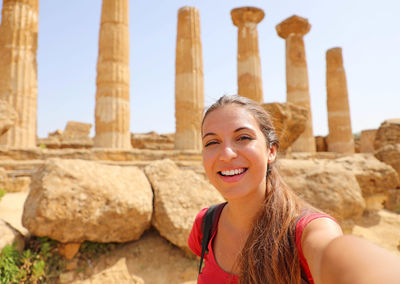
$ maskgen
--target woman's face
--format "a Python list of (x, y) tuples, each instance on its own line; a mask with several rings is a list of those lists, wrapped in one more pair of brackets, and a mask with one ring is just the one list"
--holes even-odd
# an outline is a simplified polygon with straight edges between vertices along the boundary
[(244, 108), (235, 104), (231, 104), (217, 109), (208, 114), (204, 121), (202, 129), (203, 162), (206, 173), (210, 181), (220, 192), (227, 200), (245, 197), (254, 194), (265, 196), (266, 187), (266, 177), (268, 158), (272, 161), (275, 157), (275, 147), (268, 149), (265, 137), (261, 131), (257, 122), (251, 113)]

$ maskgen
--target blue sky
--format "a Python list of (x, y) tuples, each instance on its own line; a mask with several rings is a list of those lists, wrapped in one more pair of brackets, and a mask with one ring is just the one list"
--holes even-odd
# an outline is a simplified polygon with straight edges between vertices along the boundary
[[(196, 6), (200, 12), (205, 88), (205, 102), (207, 106), (224, 93), (237, 93), (236, 72), (237, 29), (232, 23), (229, 10), (242, 6), (255, 6), (263, 9), (266, 15), (263, 21), (258, 26), (264, 97), (264, 102), (284, 102), (286, 98), (285, 69), (285, 41), (277, 36), (274, 26), (294, 14), (307, 18), (312, 26), (311, 31), (304, 37), (306, 49), (314, 130), (314, 135), (326, 135), (328, 131), (326, 104), (325, 69), (325, 50), (335, 47), (342, 47), (347, 78), (353, 132), (379, 127), (380, 123), (386, 119), (400, 117), (400, 89), (398, 83), (400, 79), (400, 32), (399, 1), (393, 0), (350, 0), (292, 0), (270, 1), (209, 0), (195, 1), (172, 0), (166, 1), (142, 0), (130, 0), (131, 132), (138, 133), (153, 131), (160, 133), (170, 133), (175, 131), (174, 104), (175, 50), (176, 40), (177, 10), (184, 6)], [(38, 66), (38, 137), (46, 137), (48, 133), (65, 127), (67, 121), (72, 120), (90, 123), (94, 124), (96, 66), (101, 6), (101, 0), (40, 0)]]

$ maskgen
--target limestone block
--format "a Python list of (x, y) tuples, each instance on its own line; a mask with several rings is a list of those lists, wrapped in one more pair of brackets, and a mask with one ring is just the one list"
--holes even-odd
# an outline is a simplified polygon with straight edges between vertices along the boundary
[(4, 100), (0, 100), (0, 136), (7, 132), (11, 127), (13, 127), (17, 120), (18, 116), (17, 112), (14, 109), (11, 105)]
[(302, 134), (305, 129), (308, 116), (308, 112), (306, 108), (288, 102), (286, 103), (274, 103), (262, 104), (263, 108), (271, 114), (273, 123), (280, 142), (279, 150), (283, 152), (287, 150), (298, 137)]
[(351, 125), (350, 113), (346, 77), (343, 65), (342, 48), (331, 48), (326, 53), (326, 74), (327, 96), (328, 124), (329, 126), (328, 151), (333, 152), (348, 153), (350, 154), (355, 152), (354, 142)]
[(24, 238), (21, 233), (20, 233), (10, 225), (6, 222), (0, 219), (0, 252), (6, 245), (10, 245), (15, 244), (17, 250), (22, 251), (24, 247), (25, 243)]
[(175, 83), (175, 116), (176, 122), (175, 149), (180, 149), (199, 150), (202, 148), (201, 139), (201, 132), (200, 128), (204, 106), (204, 84), (203, 65), (202, 48), (200, 34), (200, 15), (197, 8), (185, 6), (179, 9), (178, 16), (176, 50)]
[(326, 137), (324, 136), (316, 136), (315, 139), (316, 147), (316, 151), (319, 152), (327, 152), (328, 148), (327, 149), (327, 144)]
[(263, 10), (253, 7), (240, 7), (232, 10), (231, 13), (233, 24), (238, 27), (238, 42), (237, 65), (238, 87), (238, 94), (251, 99), (259, 103), (263, 103), (262, 77), (261, 72), (261, 66), (258, 42), (258, 37), (257, 24), (263, 20), (265, 14)]
[(356, 135), (353, 135), (354, 145), (355, 153), (362, 153), (361, 150), (361, 140), (360, 136)]
[(398, 144), (385, 145), (375, 152), (375, 157), (382, 162), (389, 165), (395, 169), (399, 177), (400, 177), (400, 143)]
[(46, 236), (64, 243), (77, 243), (87, 240), (98, 242), (124, 242), (138, 239), (141, 235), (150, 225), (152, 210), (152, 190), (143, 172), (135, 167), (124, 167), (104, 165), (94, 162), (53, 158), (48, 160), (33, 176), (31, 190), (25, 202), (22, 220), (24, 226), (33, 234), (39, 236)]
[(68, 121), (64, 131), (63, 133), (63, 137), (87, 137), (89, 136), (92, 125), (93, 124), (73, 121)]
[(385, 208), (394, 212), (400, 214), (400, 189), (393, 189), (388, 191), (387, 198), (385, 202), (384, 203)]
[(131, 134), (131, 143), (133, 148), (141, 149), (164, 150), (173, 150), (174, 146), (175, 134), (159, 134), (153, 131), (148, 133), (142, 134)]
[(145, 172), (151, 184), (154, 191), (154, 211), (152, 224), (160, 233), (164, 237), (174, 244), (188, 252), (187, 240), (196, 215), (203, 208), (214, 204), (223, 202), (224, 200), (217, 190), (211, 185), (200, 175), (196, 174), (190, 170), (180, 170), (175, 163), (170, 160), (160, 160), (150, 164), (145, 168)]
[(337, 163), (343, 168), (353, 172), (360, 186), (362, 193), (365, 198), (380, 193), (384, 193), (391, 189), (395, 189), (399, 182), (399, 178), (395, 170), (390, 166), (378, 160), (371, 154), (355, 154), (353, 155), (345, 156), (331, 161)]
[(390, 119), (383, 122), (381, 124), (378, 130), (377, 131), (374, 143), (374, 147), (376, 151), (377, 150), (382, 147), (389, 144), (400, 144), (400, 118), (396, 119)]
[(2, 189), (8, 192), (14, 192), (12, 193), (19, 192), (27, 192), (29, 188), (31, 180), (31, 178), (29, 177), (24, 176), (18, 177), (9, 177), (6, 170), (4, 168), (0, 168), (0, 189)]
[(76, 254), (78, 253), (80, 246), (81, 243), (64, 243), (66, 244), (60, 243), (57, 248), (58, 249), (58, 253), (64, 257), (64, 258), (69, 260), (73, 259)]
[(365, 130), (361, 131), (360, 140), (360, 152), (363, 153), (372, 153), (375, 151), (374, 147), (374, 143), (377, 131), (377, 129), (372, 129), (368, 130)]
[(330, 160), (296, 160), (280, 159), (280, 168), (282, 176), (289, 186), (300, 196), (305, 200), (314, 206), (334, 216), (337, 220), (341, 222), (358, 219), (362, 214), (365, 204), (360, 187), (354, 175), (348, 170), (337, 164), (330, 163)]

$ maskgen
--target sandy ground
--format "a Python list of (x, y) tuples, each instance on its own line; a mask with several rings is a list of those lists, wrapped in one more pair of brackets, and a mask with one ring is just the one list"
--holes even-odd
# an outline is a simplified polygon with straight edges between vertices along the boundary
[[(106, 255), (101, 256), (84, 269), (85, 273), (74, 274), (74, 278), (86, 279), (92, 272), (101, 270), (111, 266), (122, 258), (126, 258), (126, 266), (130, 275), (134, 275), (143, 279), (146, 284), (187, 283), (196, 280), (198, 260), (188, 257), (184, 252), (173, 245), (160, 236), (156, 230), (152, 229), (144, 234), (140, 240), (124, 244), (118, 247)], [(400, 256), (400, 215), (386, 210), (380, 210), (374, 213), (365, 214), (357, 223), (352, 232), (355, 235), (362, 237), (375, 243), (395, 253)], [(0, 202), (0, 218), (8, 222), (15, 228), (25, 235), (29, 233), (21, 224), (21, 218), (23, 210), (23, 203), (28, 193), (21, 193), (7, 193)]]

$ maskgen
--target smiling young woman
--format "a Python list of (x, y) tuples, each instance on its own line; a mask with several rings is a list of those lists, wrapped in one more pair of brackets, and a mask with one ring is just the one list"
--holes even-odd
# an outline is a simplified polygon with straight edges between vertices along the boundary
[[(279, 144), (269, 114), (260, 106), (251, 100), (238, 96), (223, 96), (206, 111), (202, 124), (203, 162), (207, 177), (227, 201), (217, 221), (217, 228), (211, 238), (205, 258), (205, 266), (198, 278), (198, 283), (282, 283), (351, 283), (349, 282), (333, 282), (340, 279), (337, 273), (341, 271), (336, 263), (341, 261), (336, 257), (331, 245), (335, 242), (335, 248), (347, 249), (353, 240), (341, 242), (342, 232), (340, 227), (332, 217), (322, 213), (297, 197), (283, 181), (275, 165), (277, 151)], [(188, 240), (189, 246), (196, 254), (200, 256), (202, 233), (201, 228), (203, 218), (207, 209), (205, 207), (197, 216)]]

